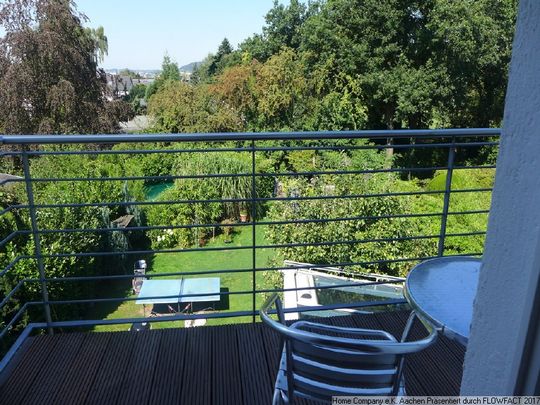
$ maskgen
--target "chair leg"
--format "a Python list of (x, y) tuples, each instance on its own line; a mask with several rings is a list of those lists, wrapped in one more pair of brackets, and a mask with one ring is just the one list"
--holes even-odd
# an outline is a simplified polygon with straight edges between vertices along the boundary
[(274, 392), (273, 398), (272, 405), (289, 405), (289, 403), (288, 398), (284, 395), (282, 391), (278, 389), (275, 389)]

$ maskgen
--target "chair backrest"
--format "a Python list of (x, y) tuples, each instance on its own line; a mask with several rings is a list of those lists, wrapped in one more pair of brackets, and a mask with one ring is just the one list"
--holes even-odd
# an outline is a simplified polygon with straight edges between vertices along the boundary
[[(436, 332), (433, 328), (428, 337), (420, 341), (412, 342), (404, 342), (414, 319), (413, 315), (409, 318), (401, 342), (385, 331), (365, 329), (339, 327), (304, 321), (297, 321), (289, 327), (285, 325), (281, 303), (277, 295), (270, 298), (261, 311), (261, 318), (268, 325), (280, 333), (284, 339), (285, 364), (280, 365), (285, 370), (287, 393), (290, 401), (295, 396), (326, 401), (330, 400), (332, 396), (345, 395), (353, 396), (362, 395), (397, 395), (399, 391), (404, 355), (421, 350), (433, 343), (437, 337)], [(268, 310), (274, 302), (276, 305), (279, 323), (268, 316)]]

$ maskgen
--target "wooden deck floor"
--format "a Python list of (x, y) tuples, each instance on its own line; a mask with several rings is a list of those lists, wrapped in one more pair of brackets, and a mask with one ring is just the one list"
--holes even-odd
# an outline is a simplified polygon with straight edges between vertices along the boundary
[[(278, 336), (261, 323), (182, 329), (169, 329), (140, 332), (84, 333), (70, 333), (38, 336), (28, 339), (8, 368), (0, 386), (0, 403), (9, 404), (270, 404), (280, 351)], [(458, 395), (465, 348), (454, 342), (441, 337), (431, 348), (408, 358), (405, 373), (407, 393), (411, 395)], [(407, 317), (406, 312), (389, 312), (378, 314), (328, 318), (330, 323), (345, 326), (384, 329), (400, 337)], [(415, 324), (411, 338), (421, 338), (423, 328)]]

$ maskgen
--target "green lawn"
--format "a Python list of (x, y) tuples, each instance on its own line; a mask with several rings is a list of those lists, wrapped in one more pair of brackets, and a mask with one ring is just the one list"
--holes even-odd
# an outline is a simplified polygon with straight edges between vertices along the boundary
[[(157, 254), (150, 260), (148, 274), (159, 274), (183, 272), (189, 273), (198, 271), (252, 269), (252, 249), (231, 249), (222, 251), (205, 251), (170, 253)], [(192, 277), (221, 277), (221, 288), (231, 292), (252, 291), (252, 275), (251, 271), (243, 273), (231, 273), (216, 275), (196, 275)], [(108, 309), (106, 314), (99, 316), (108, 319), (113, 319), (143, 316), (144, 314), (142, 305), (138, 305), (133, 301), (127, 301)], [(244, 246), (252, 246), (252, 227), (247, 227), (236, 227), (237, 231), (234, 235), (232, 243), (225, 244), (221, 235), (208, 243), (205, 248), (229, 246), (229, 247)], [(247, 294), (232, 294), (222, 297), (221, 307), (228, 307), (219, 311), (239, 311), (252, 309), (252, 293)], [(268, 267), (269, 259), (276, 259), (273, 249), (256, 249), (256, 264), (258, 268)], [(245, 318), (233, 318), (211, 319), (207, 321), (207, 325), (213, 325), (251, 321), (251, 317)], [(153, 328), (174, 327), (182, 327), (185, 322), (158, 322), (153, 324)], [(126, 330), (128, 325), (112, 325), (110, 326), (99, 326), (94, 329), (101, 331), (109, 331)], [(262, 227), (256, 227), (256, 241), (257, 245), (267, 244)], [(257, 289), (271, 288), (265, 281), (260, 271), (256, 278)], [(256, 298), (256, 309), (260, 307), (264, 298), (263, 294), (258, 294)], [(149, 305), (145, 312), (147, 317), (150, 310)], [(121, 294), (126, 288), (122, 288), (119, 292)], [(182, 278), (177, 275), (170, 278)]]

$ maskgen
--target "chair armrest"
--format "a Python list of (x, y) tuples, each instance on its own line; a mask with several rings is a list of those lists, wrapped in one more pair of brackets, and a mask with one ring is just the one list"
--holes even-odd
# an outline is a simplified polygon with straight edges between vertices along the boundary
[[(395, 338), (391, 340), (370, 340), (346, 338), (334, 337), (301, 330), (297, 328), (293, 328), (272, 319), (268, 313), (270, 307), (276, 303), (278, 308), (278, 316), (283, 316), (279, 299), (277, 294), (273, 294), (265, 303), (260, 310), (260, 316), (262, 321), (277, 332), (281, 334), (285, 339), (293, 339), (312, 344), (329, 344), (336, 345), (342, 348), (365, 351), (373, 353), (404, 354), (413, 353), (423, 349), (434, 343), (437, 338), (437, 332), (435, 328), (431, 328), (429, 335), (422, 340), (411, 342), (397, 342)], [(340, 332), (346, 331), (348, 328), (340, 329)], [(314, 324), (319, 327), (322, 324)]]

